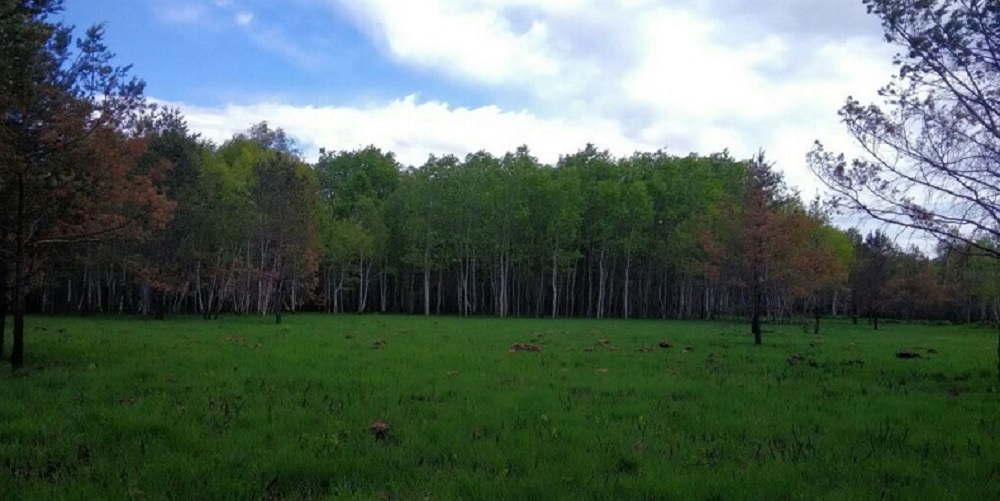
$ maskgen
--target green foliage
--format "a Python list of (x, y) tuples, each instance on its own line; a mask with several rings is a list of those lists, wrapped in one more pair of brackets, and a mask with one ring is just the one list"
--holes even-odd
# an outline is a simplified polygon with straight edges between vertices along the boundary
[[(1000, 260), (996, 259), (989, 255), (975, 254), (970, 259), (971, 276), (974, 277), (974, 291), (978, 294), (996, 299), (1000, 298)], [(979, 244), (984, 247), (995, 247), (995, 244), (984, 241)]]
[(369, 213), (373, 201), (385, 201), (396, 189), (399, 182), (400, 168), (392, 153), (384, 153), (373, 145), (360, 150), (335, 153), (324, 153), (314, 167), (320, 186), (320, 195), (324, 202), (338, 219), (345, 219)]
[(846, 232), (828, 224), (823, 224), (816, 227), (813, 232), (812, 238), (815, 245), (830, 249), (834, 257), (837, 266), (845, 271), (855, 262), (855, 248)]

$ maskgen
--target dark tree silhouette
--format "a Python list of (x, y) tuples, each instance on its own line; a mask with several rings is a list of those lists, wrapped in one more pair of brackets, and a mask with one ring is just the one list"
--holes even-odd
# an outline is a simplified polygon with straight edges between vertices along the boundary
[(860, 271), (858, 278), (859, 298), (866, 314), (874, 329), (878, 330), (878, 323), (884, 309), (889, 293), (887, 286), (892, 275), (892, 269), (893, 259), (896, 253), (896, 249), (891, 239), (883, 231), (876, 231), (868, 234), (861, 246), (861, 251), (858, 257)]

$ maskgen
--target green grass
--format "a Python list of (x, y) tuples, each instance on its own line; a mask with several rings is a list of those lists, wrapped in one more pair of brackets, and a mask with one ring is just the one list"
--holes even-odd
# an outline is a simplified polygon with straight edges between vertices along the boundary
[[(828, 322), (825, 335), (804, 334), (798, 326), (768, 326), (764, 347), (753, 347), (745, 326), (722, 323), (289, 315), (279, 327), (268, 318), (230, 316), (209, 323), (192, 317), (157, 321), (30, 317), (26, 371), (0, 370), (0, 499), (167, 498), (558, 499), (562, 498), (743, 499), (825, 498), (834, 499), (1000, 499), (1000, 394), (995, 373), (995, 331), (985, 329), (892, 324), (875, 333), (864, 326)], [(368, 429), (378, 419), (392, 427), (386, 440), (377, 440)], [(514, 342), (539, 344), (542, 352), (507, 352)], [(903, 348), (921, 353), (921, 360), (899, 360), (894, 354)], [(666, 338), (672, 348), (656, 346)]]

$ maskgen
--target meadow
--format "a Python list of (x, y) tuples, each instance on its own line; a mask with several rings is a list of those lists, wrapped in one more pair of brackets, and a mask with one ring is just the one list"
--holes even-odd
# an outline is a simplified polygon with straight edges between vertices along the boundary
[[(766, 325), (763, 347), (752, 347), (748, 326), (735, 323), (290, 315), (278, 326), (269, 317), (227, 316), (213, 322), (183, 316), (160, 322), (121, 318), (29, 317), (27, 369), (0, 369), (0, 499), (299, 499), (306, 498), (381, 499), (813, 499), (1000, 499), (1000, 391), (996, 377), (995, 330), (965, 326), (883, 325), (878, 332), (842, 321), (827, 322), (821, 336), (806, 332), (798, 325)], [(908, 350), (921, 358), (897, 359), (899, 350)]]

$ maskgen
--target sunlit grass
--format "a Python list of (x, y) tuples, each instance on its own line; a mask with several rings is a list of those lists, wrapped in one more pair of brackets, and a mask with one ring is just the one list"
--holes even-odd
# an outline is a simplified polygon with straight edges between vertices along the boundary
[[(724, 323), (291, 315), (279, 326), (267, 318), (229, 316), (213, 322), (181, 317), (162, 322), (121, 319), (30, 318), (27, 370), (0, 375), (0, 493), (2, 498), (397, 498), (401, 499), (570, 498), (915, 498), (997, 499), (1000, 495), (1000, 402), (995, 373), (995, 332), (968, 327), (887, 325), (876, 333), (863, 326), (829, 322), (823, 336), (804, 333), (798, 325), (768, 326), (764, 347), (752, 347), (746, 326)], [(515, 342), (540, 345), (541, 352), (508, 352)], [(899, 360), (894, 354), (903, 348), (922, 354), (919, 360)], [(390, 428), (377, 436), (370, 428), (379, 420)]]

